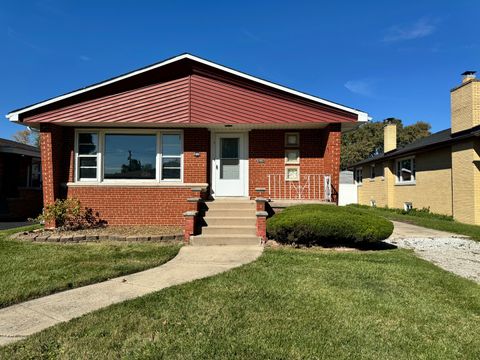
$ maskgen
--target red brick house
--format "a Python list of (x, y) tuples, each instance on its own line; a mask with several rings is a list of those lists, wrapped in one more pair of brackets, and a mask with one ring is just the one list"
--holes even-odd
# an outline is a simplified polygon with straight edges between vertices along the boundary
[(0, 138), (0, 221), (24, 221), (31, 217), (36, 217), (42, 209), (41, 172), (40, 152), (38, 148), (10, 140)]
[[(352, 129), (359, 122), (368, 120), (366, 113), (269, 82), (188, 54), (184, 54), (167, 60), (9, 113), (7, 117), (12, 121), (40, 129), (44, 203), (49, 205), (57, 198), (76, 197), (86, 206), (93, 208), (110, 224), (146, 224), (187, 225), (187, 237), (194, 232), (193, 225), (201, 199), (218, 199), (208, 203), (213, 212), (213, 203), (230, 198), (254, 199), (336, 201), (339, 177), (340, 143), (341, 130)], [(264, 236), (262, 232), (263, 203), (259, 202), (256, 215), (260, 216), (259, 235)], [(225, 204), (225, 209), (232, 209), (232, 204)], [(219, 216), (224, 212), (219, 204)]]

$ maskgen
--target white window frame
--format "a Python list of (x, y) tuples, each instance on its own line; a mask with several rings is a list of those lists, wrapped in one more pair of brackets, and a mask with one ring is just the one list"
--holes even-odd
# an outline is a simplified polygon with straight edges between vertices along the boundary
[[(300, 164), (300, 150), (298, 149), (285, 149), (285, 164), (289, 165), (290, 164)], [(292, 161), (289, 161), (289, 159), (288, 154), (294, 152), (296, 156), (296, 159)]]
[[(416, 184), (416, 165), (415, 156), (409, 156), (411, 157), (406, 157), (399, 159), (398, 158), (395, 162), (395, 166), (396, 184), (399, 185), (407, 185)], [(400, 165), (402, 161), (407, 161), (405, 160), (410, 160), (411, 162), (411, 180), (403, 180), (403, 178), (401, 174), (402, 170), (399, 171), (399, 163)]]
[[(75, 133), (75, 175), (74, 177), (76, 182), (98, 182), (100, 178), (100, 165), (101, 161), (100, 146), (100, 141), (101, 143), (100, 136), (98, 130), (89, 129), (91, 130), (76, 130)], [(97, 136), (96, 153), (95, 155), (87, 154), (83, 155), (79, 154), (79, 134), (83, 133), (95, 133)], [(79, 169), (80, 163), (80, 158), (96, 158), (96, 178), (80, 178), (80, 173)]]
[[(74, 178), (76, 183), (91, 183), (114, 184), (122, 184), (126, 183), (133, 184), (143, 184), (148, 183), (152, 184), (161, 183), (183, 183), (184, 175), (184, 137), (183, 130), (179, 129), (115, 129), (110, 128), (106, 129), (75, 129), (75, 145)], [(119, 134), (132, 135), (143, 134), (156, 136), (156, 158), (155, 162), (156, 168), (156, 174), (155, 179), (104, 179), (104, 160), (105, 138), (106, 134)], [(85, 155), (79, 155), (78, 151), (79, 147), (78, 138), (80, 133), (96, 133), (98, 136), (97, 161), (97, 175), (96, 179), (91, 178), (87, 179), (83, 179), (79, 178), (79, 158)], [(162, 134), (176, 134), (180, 135), (181, 150), (180, 159), (180, 179), (166, 179), (162, 180)], [(89, 156), (94, 157), (94, 155)]]
[[(286, 167), (285, 168), (285, 181), (288, 182), (296, 182), (300, 181), (300, 166), (288, 166)], [(296, 170), (297, 172), (297, 177), (292, 179), (288, 177), (288, 173), (290, 169)]]
[[(183, 132), (171, 130), (167, 131), (160, 131), (157, 140), (158, 145), (157, 146), (157, 156), (159, 159), (157, 160), (158, 168), (157, 166), (158, 172), (157, 170), (158, 176), (158, 181), (163, 182), (176, 182), (180, 181), (183, 182), (183, 170), (184, 168), (183, 163), (184, 149)], [(162, 137), (166, 134), (176, 134), (180, 135), (180, 156), (174, 156), (170, 155), (166, 156), (163, 156), (163, 148)], [(163, 158), (180, 158), (180, 179), (162, 179), (163, 175)]]

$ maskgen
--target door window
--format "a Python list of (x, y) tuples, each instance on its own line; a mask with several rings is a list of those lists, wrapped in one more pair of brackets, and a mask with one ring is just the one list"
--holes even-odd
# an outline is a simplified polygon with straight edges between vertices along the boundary
[(220, 138), (220, 179), (232, 180), (240, 178), (240, 170), (239, 147), (239, 138)]

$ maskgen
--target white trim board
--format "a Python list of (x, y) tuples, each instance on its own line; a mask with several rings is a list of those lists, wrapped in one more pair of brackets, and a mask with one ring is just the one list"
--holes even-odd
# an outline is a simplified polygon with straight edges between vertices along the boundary
[(368, 121), (368, 113), (342, 105), (311, 95), (265, 80), (247, 74), (215, 63), (187, 53), (166, 60), (126, 74), (68, 93), (15, 111), (10, 112), (6, 116), (10, 121), (19, 122), (19, 115), (26, 112), (84, 93), (143, 73), (181, 60), (188, 59), (223, 71), (260, 84), (291, 94), (319, 103), (326, 105), (352, 113), (357, 114), (359, 123)]

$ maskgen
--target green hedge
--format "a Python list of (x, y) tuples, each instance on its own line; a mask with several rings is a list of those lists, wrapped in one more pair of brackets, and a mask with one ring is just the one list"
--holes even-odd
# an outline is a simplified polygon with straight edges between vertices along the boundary
[(267, 220), (267, 234), (269, 238), (274, 239), (280, 243), (302, 245), (342, 244), (380, 241), (389, 237), (393, 230), (393, 224), (388, 220), (360, 209), (330, 205), (310, 204), (289, 207)]

